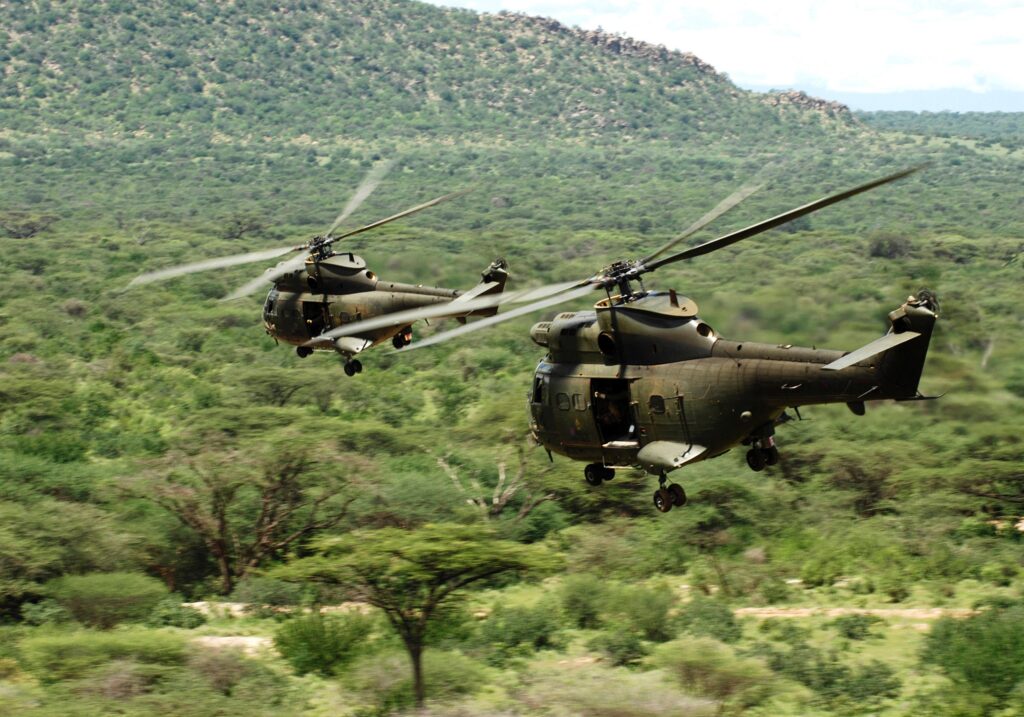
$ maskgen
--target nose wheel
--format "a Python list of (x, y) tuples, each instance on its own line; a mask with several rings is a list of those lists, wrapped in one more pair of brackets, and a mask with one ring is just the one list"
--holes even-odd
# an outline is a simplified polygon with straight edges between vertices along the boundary
[(362, 366), (361, 362), (355, 359), (349, 359), (344, 365), (344, 371), (346, 375), (350, 377), (362, 372)]

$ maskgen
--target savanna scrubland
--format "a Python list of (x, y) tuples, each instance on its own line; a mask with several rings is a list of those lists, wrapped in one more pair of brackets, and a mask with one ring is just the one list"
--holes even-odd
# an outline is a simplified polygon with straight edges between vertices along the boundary
[[(695, 57), (529, 17), (491, 16), (384, 0), (358, 3), (306, 2), (34, 2), (0, 7), (0, 223), (5, 270), (0, 313), (0, 711), (28, 715), (400, 714), (415, 709), (410, 653), (420, 652), (427, 713), (450, 715), (1016, 715), (1024, 709), (1021, 507), (1024, 503), (1021, 145), (1024, 123), (1019, 115), (873, 113), (860, 115), (806, 97), (747, 93)], [(534, 316), (418, 353), (367, 352), (364, 373), (349, 380), (330, 355), (301, 360), (262, 333), (258, 298), (221, 304), (217, 299), (264, 268), (256, 264), (125, 291), (135, 274), (187, 261), (300, 241), (325, 228), (370, 166), (384, 158), (398, 164), (351, 222), (367, 222), (447, 191), (474, 186), (470, 195), (363, 237), (351, 245), (385, 279), (468, 288), (495, 255), (509, 259), (515, 288), (578, 277), (661, 244), (743, 183), (765, 187), (715, 226), (723, 233), (852, 183), (926, 161), (928, 170), (712, 256), (658, 272), (648, 285), (693, 296), (704, 319), (725, 337), (853, 349), (883, 332), (885, 314), (922, 285), (937, 291), (943, 307), (921, 385), (937, 402), (870, 404), (863, 418), (840, 406), (809, 409), (779, 431), (780, 465), (754, 475), (738, 451), (676, 473), (692, 502), (664, 516), (653, 511), (650, 478), (628, 471), (596, 490), (582, 482), (582, 465), (546, 456), (527, 441), (526, 391), (540, 351), (526, 335)]]

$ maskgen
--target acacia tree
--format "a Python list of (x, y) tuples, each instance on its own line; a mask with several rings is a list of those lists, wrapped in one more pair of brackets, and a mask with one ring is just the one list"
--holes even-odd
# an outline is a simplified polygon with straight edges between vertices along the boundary
[(321, 539), (316, 545), (318, 555), (293, 561), (271, 572), (274, 577), (291, 581), (312, 581), (342, 589), (350, 599), (367, 603), (381, 609), (402, 640), (411, 661), (415, 702), (418, 707), (423, 705), (425, 697), (422, 662), (428, 627), (445, 604), (456, 598), (468, 586), (507, 572), (545, 571), (557, 567), (558, 559), (545, 548), (498, 539), (492, 529), (480, 525), (432, 524), (410, 531), (393, 528), (355, 532), (340, 538)]
[(271, 558), (283, 555), (299, 541), (307, 539), (319, 531), (334, 527), (343, 520), (354, 497), (344, 495), (346, 481), (325, 464), (310, 459), (296, 449), (276, 448), (261, 456), (253, 457), (240, 451), (208, 451), (197, 456), (173, 455), (163, 464), (143, 477), (131, 492), (165, 509), (199, 537), (217, 564), (223, 594), (230, 593), (239, 579)]

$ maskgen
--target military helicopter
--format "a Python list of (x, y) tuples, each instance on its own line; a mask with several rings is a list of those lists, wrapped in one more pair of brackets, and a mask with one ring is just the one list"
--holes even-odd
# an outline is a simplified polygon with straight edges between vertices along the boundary
[(924, 400), (917, 388), (939, 306), (933, 293), (923, 289), (889, 314), (889, 333), (852, 352), (727, 340), (698, 316), (696, 302), (673, 291), (648, 291), (641, 282), (644, 275), (669, 264), (705, 255), (866, 191), (909, 175), (916, 167), (823, 198), (748, 227), (667, 256), (662, 254), (736, 204), (748, 191), (739, 192), (653, 254), (639, 260), (614, 262), (590, 278), (534, 290), (535, 303), (430, 337), (415, 346), (421, 348), (601, 289), (606, 294), (591, 310), (560, 313), (553, 320), (536, 323), (529, 332), (534, 342), (549, 351), (537, 366), (529, 398), (531, 433), (546, 450), (589, 463), (584, 470), (585, 481), (594, 487), (614, 477), (616, 466), (640, 467), (660, 480), (652, 502), (663, 513), (688, 502), (683, 487), (667, 481), (667, 473), (687, 465), (716, 457), (739, 445), (749, 446), (745, 459), (754, 472), (777, 463), (780, 455), (774, 439), (776, 427), (791, 419), (785, 409), (814, 404), (845, 403), (856, 416), (865, 414), (865, 400)]
[[(201, 271), (224, 268), (278, 257), (291, 252), (301, 252), (231, 293), (224, 300), (248, 296), (269, 282), (273, 283), (263, 306), (264, 329), (273, 339), (297, 346), (296, 354), (303, 359), (317, 350), (336, 352), (343, 357), (345, 375), (352, 376), (362, 371), (362, 363), (354, 356), (389, 339), (397, 350), (412, 342), (412, 323), (422, 318), (455, 318), (465, 323), (467, 317), (495, 315), (497, 302), (478, 307), (471, 304), (480, 297), (502, 295), (508, 275), (508, 264), (500, 258), (491, 263), (482, 274), (481, 282), (468, 291), (384, 281), (368, 268), (364, 259), (351, 252), (339, 252), (334, 249), (335, 243), (463, 195), (465, 191), (448, 194), (353, 230), (337, 235), (332, 234), (376, 188), (392, 163), (383, 163), (371, 170), (348, 203), (326, 232), (298, 246), (271, 249), (198, 262), (144, 274), (132, 280), (130, 287)], [(361, 322), (359, 332), (345, 336), (329, 336), (327, 331), (353, 322)], [(382, 325), (372, 327), (366, 320), (383, 316), (391, 318)], [(419, 309), (415, 319), (404, 320), (412, 309)], [(518, 296), (508, 295), (506, 301), (515, 301)]]

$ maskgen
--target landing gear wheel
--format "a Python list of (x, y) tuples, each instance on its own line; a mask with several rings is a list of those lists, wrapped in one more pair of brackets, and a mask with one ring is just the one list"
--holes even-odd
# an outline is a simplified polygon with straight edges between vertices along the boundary
[(605, 466), (601, 466), (601, 476), (604, 481), (608, 481), (612, 480), (615, 476), (615, 469)]
[(679, 507), (686, 505), (688, 499), (684, 490), (679, 484), (672, 483), (666, 487), (670, 495), (674, 506)]
[(354, 365), (353, 367), (353, 362), (345, 362), (343, 369), (346, 375), (350, 377), (354, 376), (356, 372)]
[(350, 363), (355, 373), (361, 373), (363, 369), (361, 362), (359, 360), (353, 359)]
[(779, 460), (779, 452), (777, 446), (772, 446), (763, 450), (764, 459), (767, 466), (773, 466), (777, 464)]
[(303, 346), (297, 346), (296, 349), (296, 353), (299, 358), (303, 358), (307, 357), (313, 353), (313, 349), (311, 347)]
[(758, 472), (762, 471), (766, 465), (766, 458), (762, 450), (758, 448), (752, 448), (746, 453), (746, 458), (748, 465), (753, 471)]
[(673, 498), (669, 490), (663, 487), (655, 491), (653, 498), (654, 504), (657, 510), (663, 513), (669, 512), (673, 506)]
[(604, 466), (600, 464), (588, 464), (584, 470), (584, 477), (586, 482), (590, 485), (595, 487), (600, 486), (603, 481)]
[(400, 349), (412, 343), (412, 336), (411, 332), (401, 332), (392, 337), (392, 342), (395, 349)]

